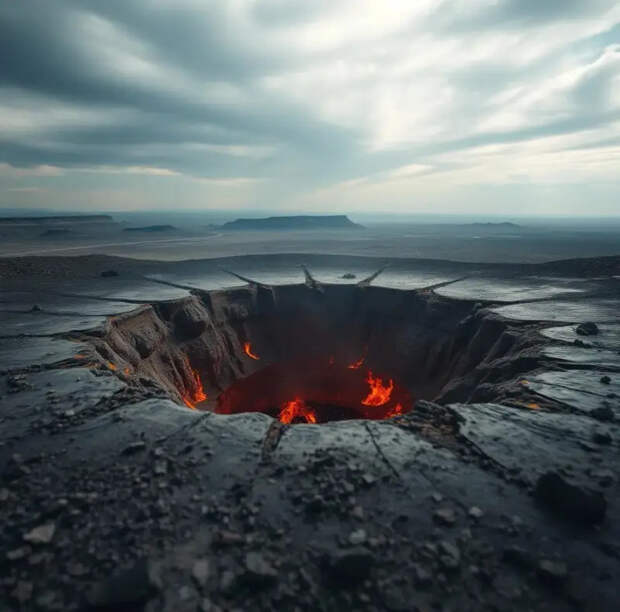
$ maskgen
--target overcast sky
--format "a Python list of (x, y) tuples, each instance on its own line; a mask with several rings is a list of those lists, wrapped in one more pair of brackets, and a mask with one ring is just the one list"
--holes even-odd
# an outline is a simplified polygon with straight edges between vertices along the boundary
[(616, 0), (408, 0), (404, 1), (350, 0), (3, 0), (0, 4), (0, 206), (45, 207), (91, 210), (242, 208), (346, 212), (366, 211), (522, 214), (620, 215), (620, 3)]

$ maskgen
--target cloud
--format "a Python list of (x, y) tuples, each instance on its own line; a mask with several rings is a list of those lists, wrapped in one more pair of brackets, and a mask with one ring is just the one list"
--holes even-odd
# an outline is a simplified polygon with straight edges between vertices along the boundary
[[(305, 199), (327, 209), (341, 190), (363, 190), (364, 207), (384, 208), (384, 190), (400, 209), (410, 194), (422, 198), (430, 188), (442, 193), (446, 207), (468, 209), (477, 204), (463, 198), (462, 182), (481, 188), (500, 182), (508, 188), (565, 182), (568, 191), (577, 178), (583, 185), (609, 183), (620, 134), (620, 46), (614, 43), (620, 22), (620, 5), (611, 1), (457, 0), (381, 3), (370, 0), (264, 1), (135, 0), (25, 0), (0, 4), (0, 171), (14, 189), (32, 186), (19, 183), (36, 175), (42, 189), (40, 205), (53, 189), (65, 195), (75, 182), (142, 201), (140, 180), (166, 181), (188, 207), (237, 201), (242, 184), (250, 205), (287, 207)], [(222, 196), (225, 189), (235, 190), (233, 201)], [(487, 155), (488, 146), (502, 153)], [(548, 206), (557, 208), (558, 195)], [(54, 168), (53, 176), (40, 168)]]

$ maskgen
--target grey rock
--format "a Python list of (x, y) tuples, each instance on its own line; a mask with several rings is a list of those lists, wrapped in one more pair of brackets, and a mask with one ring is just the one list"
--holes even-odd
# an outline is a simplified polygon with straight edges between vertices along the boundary
[(577, 334), (584, 336), (596, 335), (599, 333), (599, 329), (597, 325), (593, 322), (585, 322), (578, 325), (575, 330)]
[(359, 546), (343, 550), (339, 550), (328, 556), (324, 565), (331, 578), (341, 583), (355, 583), (367, 578), (376, 561), (374, 556), (367, 547)]
[(415, 581), (418, 586), (425, 586), (429, 585), (432, 581), (432, 574), (422, 566), (419, 563), (414, 566), (414, 571)]
[(162, 581), (159, 570), (159, 566), (150, 560), (143, 558), (136, 562), (132, 567), (118, 572), (94, 585), (87, 595), (87, 602), (91, 607), (112, 610), (144, 603), (162, 589)]
[(367, 536), (365, 530), (361, 529), (352, 532), (349, 536), (349, 543), (355, 546), (362, 544), (366, 541)]
[(478, 507), (477, 506), (473, 506), (469, 509), (468, 513), (470, 517), (476, 520), (478, 520), (484, 516), (484, 512)]
[(257, 586), (266, 586), (274, 583), (277, 579), (278, 573), (276, 569), (265, 559), (263, 555), (257, 552), (250, 552), (245, 555), (245, 567), (246, 571), (244, 576), (246, 580)]
[(192, 569), (192, 576), (199, 586), (204, 587), (206, 584), (209, 577), (209, 563), (207, 559), (199, 559), (194, 562)]
[(448, 526), (450, 526), (454, 524), (456, 520), (454, 510), (448, 507), (444, 507), (436, 510), (433, 515), (434, 520), (439, 523)]
[(31, 582), (20, 580), (11, 594), (21, 605), (27, 602), (31, 599), (33, 591), (33, 585)]
[(236, 579), (236, 575), (230, 570), (226, 570), (221, 574), (219, 588), (222, 592), (226, 593), (230, 592), (233, 588), (235, 584)]
[(155, 462), (153, 466), (153, 470), (154, 474), (159, 475), (163, 475), (167, 474), (168, 469), (167, 468), (167, 462), (164, 458), (163, 460), (159, 460)]
[(131, 455), (139, 452), (145, 450), (146, 446), (145, 441), (137, 441), (130, 444), (122, 450), (122, 455)]
[(460, 551), (456, 546), (446, 541), (441, 541), (438, 548), (440, 554), (439, 559), (440, 563), (444, 569), (451, 571), (458, 569), (460, 565)]
[(7, 552), (6, 555), (7, 560), (11, 561), (15, 561), (20, 560), (24, 558), (29, 554), (31, 550), (29, 546), (24, 546)]
[(538, 563), (537, 571), (541, 579), (547, 582), (554, 583), (561, 582), (566, 579), (568, 574), (566, 564), (561, 562), (544, 559)]
[(52, 541), (55, 531), (55, 523), (48, 523), (34, 528), (23, 536), (24, 540), (30, 543), (37, 544), (48, 544)]

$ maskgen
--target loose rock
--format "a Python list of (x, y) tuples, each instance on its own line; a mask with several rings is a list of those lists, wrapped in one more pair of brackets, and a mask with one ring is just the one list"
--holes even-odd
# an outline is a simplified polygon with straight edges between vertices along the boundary
[(264, 558), (262, 554), (255, 552), (246, 553), (245, 560), (245, 564), (246, 572), (244, 578), (256, 586), (267, 586), (272, 584), (276, 581), (278, 574), (275, 568)]
[(484, 513), (480, 508), (476, 506), (472, 506), (469, 510), (468, 515), (472, 518), (476, 520), (478, 520), (483, 517)]
[(53, 538), (55, 531), (55, 526), (53, 522), (48, 524), (42, 525), (34, 528), (23, 536), (23, 539), (28, 542), (35, 544), (49, 544)]
[(363, 580), (368, 576), (375, 561), (373, 554), (365, 547), (360, 546), (344, 550), (340, 550), (332, 554), (327, 558), (325, 566), (330, 573), (330, 577), (335, 579), (343, 583), (351, 583)]
[(366, 532), (362, 528), (358, 530), (354, 531), (350, 534), (349, 539), (350, 544), (356, 546), (362, 544), (366, 541)]
[(454, 524), (456, 520), (454, 510), (447, 507), (436, 509), (433, 515), (434, 520), (439, 523), (445, 525), (450, 526)]
[(457, 569), (460, 564), (460, 551), (456, 546), (446, 541), (441, 541), (439, 545), (439, 551), (440, 553), (439, 560), (444, 569), (452, 571)]
[(542, 580), (552, 583), (557, 583), (563, 581), (567, 576), (567, 568), (565, 563), (542, 559), (538, 565), (538, 574)]
[(148, 600), (162, 588), (162, 582), (157, 565), (148, 559), (141, 559), (130, 568), (119, 572), (96, 584), (87, 595), (87, 600), (91, 607), (113, 610), (127, 606), (141, 604)]
[(141, 451), (145, 450), (146, 446), (145, 441), (136, 441), (123, 449), (122, 454), (125, 455), (131, 455)]
[(578, 325), (575, 330), (577, 334), (584, 336), (596, 335), (599, 333), (599, 329), (597, 325), (593, 322), (585, 322)]
[(194, 562), (192, 569), (192, 575), (194, 579), (195, 579), (199, 586), (203, 587), (206, 585), (209, 575), (209, 563), (207, 559), (202, 559)]

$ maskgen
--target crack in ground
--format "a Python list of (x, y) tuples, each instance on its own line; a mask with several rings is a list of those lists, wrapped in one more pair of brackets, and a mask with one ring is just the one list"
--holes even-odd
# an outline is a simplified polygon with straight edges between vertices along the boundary
[(369, 426), (368, 422), (364, 422), (364, 426), (367, 431), (374, 446), (378, 454), (384, 462), (396, 477), (398, 481), (403, 482), (399, 473), (386, 456), (374, 436)]
[(275, 419), (270, 425), (263, 439), (261, 450), (261, 461), (265, 462), (269, 461), (279, 444), (281, 439), (288, 428), (288, 426)]

